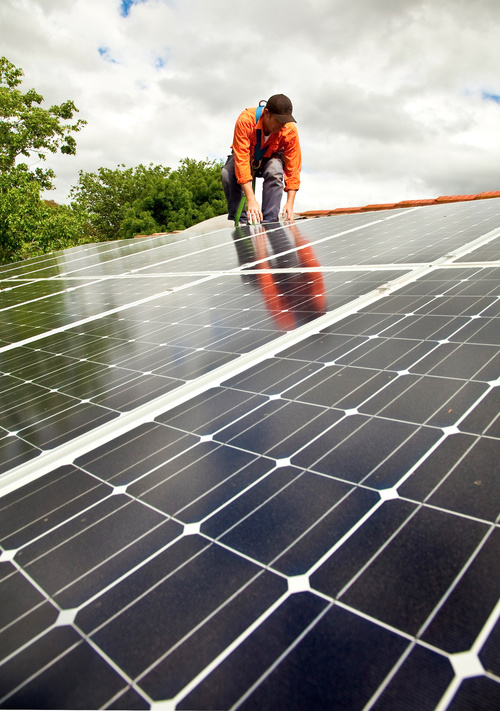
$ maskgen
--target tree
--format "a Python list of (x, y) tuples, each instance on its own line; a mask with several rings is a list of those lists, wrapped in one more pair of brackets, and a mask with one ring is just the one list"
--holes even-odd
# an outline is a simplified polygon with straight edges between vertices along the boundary
[(226, 205), (220, 178), (221, 163), (216, 161), (196, 161), (186, 157), (175, 171), (160, 165), (139, 166), (133, 169), (127, 169), (122, 164), (114, 170), (101, 168), (95, 173), (80, 172), (78, 184), (71, 191), (71, 198), (88, 213), (92, 232), (104, 240), (133, 237), (138, 234), (150, 234), (154, 232), (168, 232), (184, 229), (203, 220), (225, 213)]
[(188, 189), (191, 195), (191, 200), (196, 213), (208, 206), (210, 206), (211, 217), (224, 213), (227, 209), (226, 203), (221, 181), (221, 171), (222, 163), (219, 161), (198, 161), (186, 158), (180, 162), (180, 166), (175, 172), (184, 186)]
[[(0, 173), (10, 173), (15, 167), (19, 157), (29, 157), (34, 153), (41, 160), (45, 160), (47, 151), (55, 154), (59, 148), (63, 154), (76, 154), (76, 142), (71, 133), (80, 131), (87, 122), (81, 119), (73, 123), (67, 123), (78, 110), (72, 101), (68, 100), (59, 105), (54, 105), (47, 109), (40, 106), (44, 99), (33, 88), (23, 94), (17, 87), (22, 83), (23, 72), (3, 56), (0, 60)], [(38, 167), (33, 173), (43, 189), (49, 189), (53, 187), (52, 181), (55, 176), (51, 169), (42, 169)]]
[(52, 170), (38, 167), (33, 171), (19, 158), (35, 155), (41, 160), (45, 160), (47, 152), (55, 153), (59, 148), (62, 153), (75, 154), (76, 143), (72, 133), (81, 129), (86, 122), (82, 120), (69, 124), (77, 110), (72, 100), (53, 106), (48, 109), (42, 108), (43, 97), (33, 89), (23, 94), (18, 88), (24, 73), (3, 56), (0, 60), (0, 263), (6, 263), (80, 243), (84, 237), (84, 221), (79, 210), (62, 206), (50, 209), (41, 198), (41, 190), (53, 188), (52, 180), (55, 176)]
[(0, 264), (17, 261), (49, 252), (92, 241), (85, 232), (86, 218), (77, 208), (54, 204), (50, 206), (40, 198), (40, 184), (23, 163), (8, 173), (0, 173)]
[(121, 230), (122, 223), (133, 203), (147, 193), (151, 193), (153, 183), (162, 184), (167, 178), (170, 172), (170, 168), (150, 165), (148, 168), (141, 164), (135, 168), (127, 168), (122, 164), (115, 169), (100, 168), (95, 172), (86, 172), (80, 171), (78, 184), (70, 190), (70, 199), (86, 211), (89, 221), (89, 230), (100, 237), (104, 241), (117, 239), (124, 236)]

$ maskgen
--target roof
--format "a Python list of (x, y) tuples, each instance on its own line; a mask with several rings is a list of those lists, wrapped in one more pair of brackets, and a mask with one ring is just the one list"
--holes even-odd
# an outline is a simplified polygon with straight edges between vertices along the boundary
[(344, 214), (354, 214), (360, 212), (369, 212), (381, 210), (396, 209), (411, 207), (420, 207), (432, 205), (480, 200), (495, 198), (500, 198), (500, 191), (486, 191), (478, 194), (462, 195), (447, 195), (429, 199), (424, 199), (404, 200), (396, 203), (371, 204), (359, 207), (343, 207), (332, 209), (306, 211), (299, 213), (301, 217), (307, 217), (309, 218), (330, 216)]
[(158, 236), (76, 248), (0, 268), (1, 467), (0, 472), (0, 705), (7, 708), (303, 709), (422, 709), (496, 708), (500, 706), (500, 577), (494, 573), (500, 555), (500, 327), (500, 198), (349, 213), (283, 225)]

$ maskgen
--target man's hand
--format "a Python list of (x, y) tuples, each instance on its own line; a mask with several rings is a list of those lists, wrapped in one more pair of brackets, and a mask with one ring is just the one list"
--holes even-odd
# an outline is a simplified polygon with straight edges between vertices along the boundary
[(255, 224), (263, 222), (263, 215), (259, 205), (257, 201), (254, 196), (253, 200), (247, 200), (247, 219), (249, 224)]
[(256, 199), (252, 186), (252, 182), (250, 181), (241, 186), (244, 192), (247, 202), (247, 219), (249, 224), (255, 224), (259, 223), (263, 221), (263, 215), (261, 211), (260, 206)]
[(282, 218), (285, 220), (293, 221), (293, 212), (295, 196), (297, 191), (289, 190), (287, 194), (287, 200), (285, 205), (282, 211)]

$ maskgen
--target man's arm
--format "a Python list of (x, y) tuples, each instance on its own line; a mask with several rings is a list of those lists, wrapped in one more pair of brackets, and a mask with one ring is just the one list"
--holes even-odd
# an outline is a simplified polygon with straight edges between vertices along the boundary
[(284, 142), (285, 172), (285, 191), (287, 192), (293, 206), (295, 195), (300, 186), (301, 163), (302, 163), (300, 143), (297, 129), (295, 124), (287, 124), (285, 130)]
[(252, 144), (251, 139), (255, 126), (255, 108), (244, 110), (237, 119), (235, 127), (232, 146), (234, 157), (236, 178), (242, 189), (247, 201), (247, 217), (249, 223), (259, 223), (263, 221), (263, 215), (252, 186), (252, 175), (250, 165), (251, 160)]
[(286, 125), (285, 129), (284, 144), (285, 168), (285, 189), (287, 196), (286, 202), (282, 211), (282, 216), (284, 220), (293, 220), (293, 215), (294, 203), (297, 192), (300, 186), (301, 158), (301, 151), (297, 128), (295, 124), (291, 123)]
[(235, 125), (232, 147), (235, 164), (235, 173), (238, 183), (242, 185), (252, 180), (252, 175), (250, 165), (252, 149), (252, 137), (255, 125), (255, 109), (245, 109), (238, 118)]

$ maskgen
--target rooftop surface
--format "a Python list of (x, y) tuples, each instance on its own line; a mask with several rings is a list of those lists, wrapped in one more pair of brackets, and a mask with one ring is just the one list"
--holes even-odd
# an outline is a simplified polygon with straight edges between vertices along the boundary
[(0, 268), (0, 462), (0, 706), (4, 708), (223, 709), (326, 709), (392, 711), (489, 711), (500, 708), (500, 414), (500, 199), (494, 198), (349, 213), (282, 225), (160, 236), (76, 248)]

